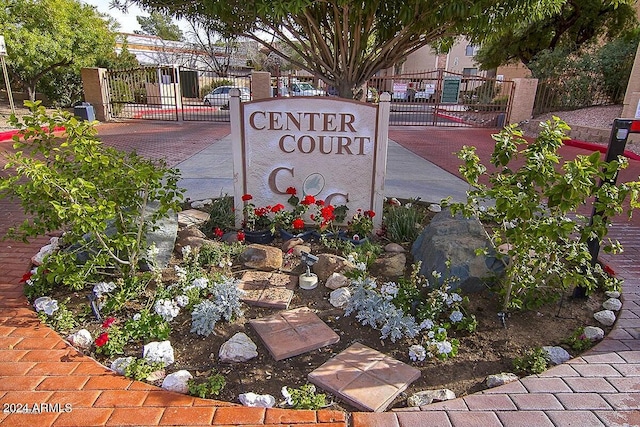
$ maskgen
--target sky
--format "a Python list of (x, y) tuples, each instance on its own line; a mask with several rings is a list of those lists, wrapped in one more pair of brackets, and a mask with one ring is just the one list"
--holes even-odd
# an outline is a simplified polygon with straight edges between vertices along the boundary
[[(129, 6), (126, 14), (116, 9), (110, 9), (109, 4), (111, 0), (80, 0), (84, 3), (97, 7), (98, 12), (112, 16), (120, 25), (120, 31), (123, 32), (132, 33), (136, 30), (140, 30), (141, 29), (136, 19), (136, 16), (148, 16), (150, 13), (145, 12), (136, 6)], [(181, 24), (178, 22), (184, 33), (187, 27), (186, 24)]]

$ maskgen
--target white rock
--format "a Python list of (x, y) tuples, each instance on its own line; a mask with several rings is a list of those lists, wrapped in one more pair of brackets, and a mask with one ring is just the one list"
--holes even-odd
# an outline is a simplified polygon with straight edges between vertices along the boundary
[(555, 346), (543, 346), (542, 349), (548, 354), (549, 358), (549, 362), (553, 365), (558, 365), (563, 363), (571, 359), (571, 355), (567, 351), (561, 347)]
[(160, 369), (150, 373), (150, 374), (144, 379), (149, 382), (153, 382), (164, 379), (166, 375), (166, 373), (164, 369)]
[(130, 364), (135, 360), (135, 358), (130, 356), (131, 357), (121, 357), (116, 359), (111, 363), (110, 368), (112, 370), (117, 373), (124, 376), (126, 367)]
[(335, 290), (330, 293), (329, 301), (331, 305), (337, 308), (345, 308), (351, 298), (351, 293), (349, 289), (344, 287)]
[(407, 400), (407, 406), (414, 407), (418, 407), (430, 404), (434, 402), (449, 400), (455, 399), (456, 397), (454, 392), (448, 389), (440, 389), (436, 390), (431, 390), (421, 391), (414, 394), (410, 396)]
[(143, 357), (147, 360), (151, 362), (164, 362), (167, 366), (174, 363), (174, 351), (169, 341), (164, 341), (160, 342), (152, 342), (144, 346), (143, 351)]
[(52, 316), (54, 312), (58, 310), (59, 306), (57, 300), (50, 298), (52, 297), (44, 296), (36, 299), (33, 304), (34, 307), (37, 312), (45, 312), (48, 316)]
[(89, 349), (93, 343), (93, 339), (90, 332), (85, 329), (81, 329), (76, 332), (68, 336), (67, 339), (71, 345), (78, 349), (83, 350)]
[(193, 201), (191, 204), (191, 208), (196, 209), (201, 209), (213, 203), (212, 199), (207, 199), (203, 200)]
[(244, 333), (240, 332), (234, 335), (231, 339), (224, 343), (222, 345), (219, 352), (219, 356), (220, 362), (226, 363), (227, 362), (244, 362), (249, 360), (258, 356), (256, 344)]
[(609, 310), (603, 310), (595, 313), (594, 314), (594, 319), (600, 323), (606, 326), (610, 326), (614, 324), (616, 319), (615, 313), (613, 311)]
[(606, 291), (605, 294), (607, 297), (612, 298), (620, 298), (620, 292), (616, 291)]
[(165, 377), (162, 383), (162, 388), (166, 390), (172, 391), (185, 394), (188, 393), (188, 381), (194, 377), (187, 371), (185, 370), (181, 370), (170, 374)]
[(512, 373), (502, 373), (498, 374), (491, 375), (486, 378), (486, 383), (487, 387), (491, 388), (499, 386), (518, 380), (518, 376)]
[(334, 272), (327, 279), (325, 285), (328, 288), (333, 290), (345, 287), (349, 285), (349, 279), (340, 273)]
[(583, 332), (586, 339), (588, 339), (592, 341), (598, 341), (603, 339), (604, 337), (604, 330), (598, 327), (588, 326), (584, 328), (584, 332)]
[(605, 301), (602, 305), (603, 308), (607, 310), (618, 311), (622, 308), (622, 304), (620, 300), (615, 298), (609, 298), (609, 299)]
[(441, 212), (442, 209), (440, 205), (438, 204), (431, 204), (428, 206), (428, 210), (435, 213), (440, 212)]
[(268, 394), (260, 395), (251, 392), (247, 393), (241, 394), (237, 397), (243, 406), (252, 407), (257, 407), (270, 408), (275, 405), (275, 398), (271, 395)]
[(53, 252), (58, 249), (59, 245), (59, 237), (53, 237), (50, 239), (50, 243), (42, 247), (37, 254), (33, 256), (31, 260), (33, 264), (37, 266), (41, 265), (45, 257)]

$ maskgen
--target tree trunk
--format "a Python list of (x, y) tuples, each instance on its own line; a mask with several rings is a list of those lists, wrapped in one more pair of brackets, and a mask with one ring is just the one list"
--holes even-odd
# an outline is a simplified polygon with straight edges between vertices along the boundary
[(35, 102), (36, 100), (36, 83), (31, 84), (27, 85), (27, 89), (30, 101)]

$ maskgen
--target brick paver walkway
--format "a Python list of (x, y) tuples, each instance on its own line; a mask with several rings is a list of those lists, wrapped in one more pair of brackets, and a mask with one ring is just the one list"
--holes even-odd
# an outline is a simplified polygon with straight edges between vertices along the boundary
[[(451, 401), (420, 408), (376, 414), (362, 413), (345, 414), (337, 411), (296, 411), (276, 409), (244, 408), (230, 403), (200, 399), (163, 391), (155, 387), (119, 376), (71, 348), (53, 331), (40, 323), (22, 294), (21, 278), (28, 268), (30, 258), (48, 239), (43, 237), (30, 244), (2, 241), (0, 247), (0, 398), (4, 410), (14, 410), (13, 404), (43, 404), (41, 414), (18, 414), (0, 413), (0, 424), (12, 426), (164, 425), (293, 426), (359, 427), (496, 426), (640, 426), (640, 267), (638, 263), (640, 247), (640, 228), (637, 215), (631, 223), (616, 222), (609, 235), (621, 239), (626, 253), (613, 257), (603, 256), (603, 260), (625, 279), (622, 310), (613, 331), (600, 344), (583, 356), (536, 376), (528, 377), (514, 383)], [(207, 144), (228, 132), (228, 125), (192, 123), (143, 123), (101, 125), (100, 134), (106, 143), (123, 148), (135, 148), (140, 154), (165, 158), (171, 166), (197, 152)], [(454, 171), (457, 164), (452, 154), (463, 144), (475, 145), (485, 154), (491, 146), (490, 131), (479, 130), (407, 128), (391, 130), (390, 135), (393, 140), (446, 169)], [(17, 203), (0, 199), (0, 235), (22, 215)], [(622, 179), (637, 179), (640, 163), (633, 161), (630, 170), (624, 172)], [(0, 142), (0, 150), (9, 149), (9, 144)], [(65, 404), (70, 404), (73, 410), (65, 413)]]

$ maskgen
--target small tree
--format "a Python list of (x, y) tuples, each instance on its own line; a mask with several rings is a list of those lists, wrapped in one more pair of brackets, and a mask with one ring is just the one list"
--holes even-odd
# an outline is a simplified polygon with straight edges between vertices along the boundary
[[(145, 234), (171, 210), (178, 210), (181, 193), (176, 184), (179, 177), (177, 171), (167, 168), (163, 162), (157, 164), (136, 155), (121, 152), (102, 146), (92, 123), (79, 121), (66, 112), (56, 112), (50, 117), (38, 103), (26, 102), (32, 113), (19, 121), (13, 115), (11, 124), (21, 130), (20, 137), (14, 137), (16, 152), (8, 156), (7, 169), (11, 174), (0, 178), (0, 197), (18, 198), (28, 218), (10, 229), (5, 238), (19, 238), (24, 240), (52, 231), (63, 231), (61, 250), (45, 258), (43, 270), (47, 271), (46, 280), (51, 283), (62, 283), (73, 289), (82, 289), (86, 283), (102, 272), (127, 277), (135, 275), (142, 252), (146, 249)], [(65, 127), (65, 133), (60, 137), (54, 136), (53, 129)], [(150, 214), (148, 207), (153, 203), (158, 208)]]
[[(457, 155), (464, 163), (460, 168), (461, 173), (471, 187), (466, 203), (452, 204), (452, 211), (479, 217), (495, 227), (489, 239), (503, 253), (506, 272), (501, 289), (503, 296), (503, 310), (531, 308), (559, 297), (562, 292), (578, 285), (592, 292), (603, 279), (608, 286), (617, 285), (616, 281), (608, 277), (599, 265), (592, 260), (587, 245), (588, 239), (604, 240), (611, 217), (622, 213), (625, 200), (629, 203), (628, 215), (639, 206), (640, 182), (629, 182), (613, 186), (610, 180), (629, 163), (624, 157), (609, 163), (601, 161), (599, 151), (587, 156), (579, 155), (574, 160), (562, 162), (557, 152), (569, 127), (557, 118), (541, 125), (541, 132), (534, 142), (527, 142), (515, 126), (509, 126), (493, 137), (496, 142), (491, 162), (495, 169), (490, 174), (475, 153), (475, 147), (464, 147)], [(577, 213), (578, 208), (595, 198), (597, 212), (592, 221)], [(617, 251), (621, 249), (619, 243), (610, 241), (602, 247), (606, 251)], [(518, 158), (525, 163), (517, 168), (511, 165)]]

